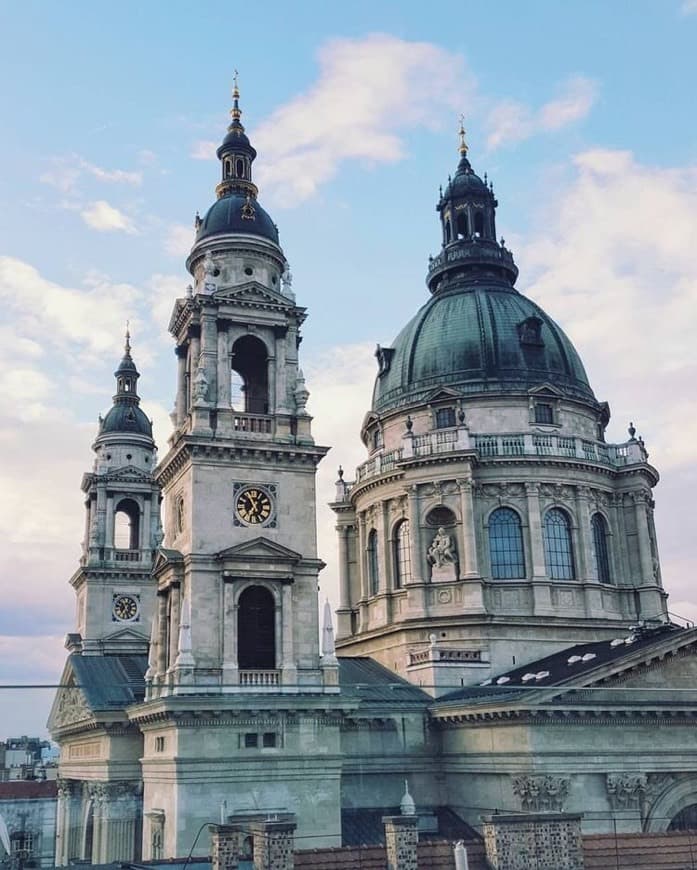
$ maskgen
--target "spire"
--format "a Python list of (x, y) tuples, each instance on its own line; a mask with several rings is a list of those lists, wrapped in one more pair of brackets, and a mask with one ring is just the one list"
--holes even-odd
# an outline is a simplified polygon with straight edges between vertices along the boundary
[(116, 392), (113, 398), (113, 406), (100, 422), (99, 435), (122, 433), (144, 435), (152, 440), (152, 423), (139, 406), (140, 400), (137, 389), (138, 382), (140, 375), (131, 354), (131, 336), (129, 323), (127, 321), (125, 334), (124, 351), (122, 358), (114, 374), (116, 381)]
[(241, 111), (239, 107), (239, 100), (240, 94), (238, 84), (238, 78), (239, 74), (237, 69), (235, 68), (233, 78), (233, 89), (232, 93), (233, 103), (233, 107), (230, 112), (232, 119), (232, 121), (228, 129), (231, 130), (235, 127), (240, 127), (244, 132), (244, 128), (240, 121), (241, 115)]
[(466, 132), (464, 126), (464, 113), (460, 116), (459, 139), (459, 146), (458, 150), (461, 156), (466, 157), (468, 152), (468, 146), (466, 142)]
[(138, 404), (139, 400), (137, 393), (137, 381), (140, 376), (131, 355), (131, 350), (129, 321), (126, 321), (126, 325), (124, 349), (124, 353), (120, 363), (115, 373), (117, 384), (117, 393), (114, 400), (125, 400), (134, 404)]

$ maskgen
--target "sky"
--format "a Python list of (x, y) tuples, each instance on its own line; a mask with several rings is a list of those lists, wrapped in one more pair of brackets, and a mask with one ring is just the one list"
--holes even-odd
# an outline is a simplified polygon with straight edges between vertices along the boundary
[[(472, 165), (493, 180), (499, 203), (497, 224), (521, 271), (517, 286), (562, 325), (580, 353), (597, 397), (612, 406), (608, 440), (623, 441), (633, 420), (662, 476), (654, 495), (662, 570), (672, 612), (697, 619), (697, 540), (693, 494), (697, 481), (697, 114), (693, 111), (697, 61), (697, 0), (612, 0), (560, 3), (550, 0), (419, 3), (407, 0), (343, 4), (278, 0), (243, 5), (206, 0), (22, 2), (0, 2), (2, 123), (0, 189), (0, 446), (0, 520), (4, 542), (0, 555), (0, 686), (56, 683), (64, 661), (63, 637), (74, 625), (74, 597), (68, 581), (77, 566), (84, 521), (80, 480), (91, 464), (97, 416), (110, 406), (126, 320), (130, 321), (134, 356), (141, 371), (140, 392), (163, 453), (174, 395), (175, 359), (167, 325), (172, 305), (190, 281), (183, 264), (193, 240), (193, 216), (212, 205), (219, 169), (213, 152), (228, 124), (233, 71), (239, 70), (243, 121), (259, 155), (254, 167), (261, 202), (277, 222), (299, 302), (310, 310), (301, 350), (316, 441), (333, 447), (318, 473), (321, 595), (336, 601), (337, 574), (331, 498), (338, 464), (349, 470), (365, 457), (358, 435), (376, 371), (375, 344), (388, 345), (427, 297), (424, 280), (428, 257), (440, 248), (436, 193), (456, 166), (458, 117), (464, 113)], [(53, 690), (0, 689), (0, 738), (17, 733), (43, 734)]]

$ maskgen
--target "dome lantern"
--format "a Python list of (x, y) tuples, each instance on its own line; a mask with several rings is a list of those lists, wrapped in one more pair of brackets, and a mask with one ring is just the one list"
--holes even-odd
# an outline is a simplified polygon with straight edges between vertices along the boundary
[(483, 274), (502, 278), (512, 286), (519, 274), (511, 253), (497, 242), (495, 214), (498, 203), (493, 192), (493, 186), (475, 173), (468, 158), (468, 150), (462, 118), (459, 130), (459, 161), (455, 175), (449, 178), (445, 190), (441, 191), (436, 208), (440, 215), (442, 231), (442, 252), (429, 262), (428, 285), (432, 293), (438, 292), (449, 273), (457, 272), (459, 277), (468, 276), (475, 280)]

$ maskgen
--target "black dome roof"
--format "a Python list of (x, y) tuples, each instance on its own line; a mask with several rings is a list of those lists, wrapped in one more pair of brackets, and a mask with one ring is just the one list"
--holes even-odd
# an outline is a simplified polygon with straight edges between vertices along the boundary
[(109, 411), (103, 420), (100, 428), (99, 435), (111, 433), (126, 433), (141, 434), (152, 438), (152, 425), (146, 414), (136, 404), (117, 402)]
[(457, 284), (433, 296), (402, 330), (387, 353), (388, 365), (384, 365), (374, 387), (373, 410), (380, 413), (401, 406), (424, 400), (435, 388), (447, 386), (465, 395), (522, 392), (542, 383), (549, 383), (571, 398), (597, 404), (582, 363), (571, 342), (561, 329), (540, 307), (507, 284), (491, 280), (478, 283)]
[[(210, 208), (201, 222), (196, 241), (218, 234), (240, 233), (260, 236), (269, 239), (278, 245), (279, 241), (278, 231), (272, 219), (255, 198), (249, 201), (245, 194), (239, 191), (229, 193), (216, 201)], [(246, 217), (242, 215), (250, 213), (251, 206), (251, 216)]]

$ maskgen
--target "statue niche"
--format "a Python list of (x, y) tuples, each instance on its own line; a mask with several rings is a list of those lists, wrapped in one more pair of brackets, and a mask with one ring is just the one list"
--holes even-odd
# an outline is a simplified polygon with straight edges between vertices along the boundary
[(452, 530), (455, 524), (455, 517), (447, 508), (439, 507), (430, 512), (427, 518), (428, 525), (437, 525), (437, 530), (428, 547), (426, 555), (428, 562), (431, 566), (431, 580), (437, 582), (457, 580), (457, 553), (455, 539)]

